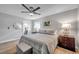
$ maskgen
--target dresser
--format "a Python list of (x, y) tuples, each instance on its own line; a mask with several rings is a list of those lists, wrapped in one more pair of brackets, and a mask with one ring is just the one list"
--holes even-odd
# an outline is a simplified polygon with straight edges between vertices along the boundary
[(72, 51), (75, 51), (75, 38), (73, 37), (63, 36), (59, 36), (58, 39), (58, 46), (65, 48)]

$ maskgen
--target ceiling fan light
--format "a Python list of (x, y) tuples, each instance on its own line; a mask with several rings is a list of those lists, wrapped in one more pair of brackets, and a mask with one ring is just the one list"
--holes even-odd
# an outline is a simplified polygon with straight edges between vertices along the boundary
[(33, 13), (29, 13), (30, 17), (31, 16), (35, 15)]

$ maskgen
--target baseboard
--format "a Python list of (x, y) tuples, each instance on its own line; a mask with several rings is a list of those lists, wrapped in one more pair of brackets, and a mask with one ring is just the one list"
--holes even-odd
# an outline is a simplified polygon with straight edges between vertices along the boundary
[(20, 39), (10, 39), (8, 40), (0, 41), (0, 44), (9, 42), (18, 40)]

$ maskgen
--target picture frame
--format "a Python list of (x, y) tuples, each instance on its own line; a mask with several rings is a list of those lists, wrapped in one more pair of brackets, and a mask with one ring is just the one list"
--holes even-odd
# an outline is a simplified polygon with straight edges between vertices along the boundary
[(50, 21), (45, 21), (44, 24), (44, 26), (50, 26)]

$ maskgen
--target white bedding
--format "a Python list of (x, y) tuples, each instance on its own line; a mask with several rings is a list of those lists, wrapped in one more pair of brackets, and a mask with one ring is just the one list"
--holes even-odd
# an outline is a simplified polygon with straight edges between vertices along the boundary
[[(48, 48), (49, 53), (52, 53), (50, 54), (54, 53), (54, 51), (57, 45), (58, 40), (57, 39), (57, 35), (53, 35), (43, 34), (38, 33), (36, 34), (31, 34), (25, 35), (21, 37), (21, 41), (19, 42), (23, 42), (24, 41), (25, 42), (26, 40), (26, 43), (31, 45), (33, 47), (37, 49), (40, 49), (41, 50), (41, 53), (46, 53)], [(47, 45), (47, 49), (46, 47)], [(39, 45), (40, 45), (40, 46), (39, 47)], [(41, 47), (42, 48), (40, 48), (40, 47)]]

